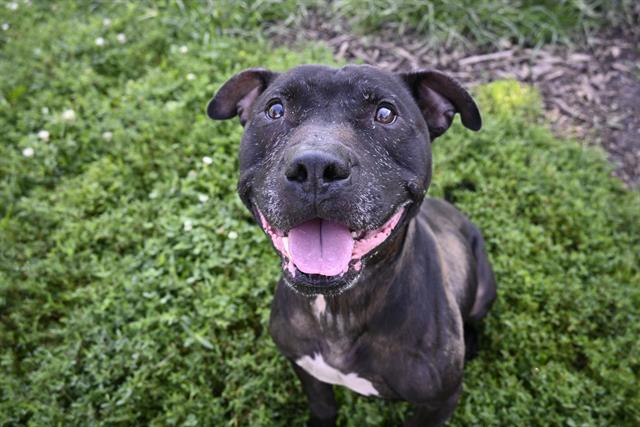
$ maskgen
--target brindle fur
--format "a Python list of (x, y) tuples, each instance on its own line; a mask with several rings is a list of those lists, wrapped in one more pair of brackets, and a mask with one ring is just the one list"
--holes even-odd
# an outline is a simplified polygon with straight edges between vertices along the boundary
[[(386, 242), (364, 258), (362, 270), (346, 282), (337, 280), (332, 286), (309, 288), (302, 277), (285, 272), (277, 287), (271, 313), (270, 332), (280, 351), (291, 361), (309, 399), (311, 426), (334, 426), (338, 410), (331, 385), (319, 381), (294, 363), (302, 357), (319, 354), (330, 367), (369, 380), (381, 398), (410, 401), (416, 408), (405, 426), (439, 426), (450, 417), (460, 396), (465, 358), (475, 352), (476, 325), (487, 313), (496, 296), (496, 285), (479, 230), (449, 202), (423, 197), (431, 181), (431, 142), (448, 129), (455, 113), (460, 113), (464, 126), (478, 131), (481, 118), (471, 96), (454, 80), (434, 70), (395, 75), (369, 66), (349, 66), (339, 69), (320, 66), (301, 66), (281, 75), (264, 69), (245, 70), (227, 82), (209, 104), (208, 113), (214, 119), (226, 119), (238, 115), (245, 128), (240, 150), (239, 195), (257, 219), (259, 210), (274, 228), (285, 231), (305, 221), (318, 217), (339, 222), (354, 230), (373, 230), (383, 225), (400, 206), (407, 206), (403, 218)], [(350, 167), (349, 179), (333, 182), (310, 181), (299, 184), (286, 179), (283, 172), (295, 157), (310, 150), (329, 154)], [(370, 118), (381, 100), (387, 100), (397, 107), (399, 120), (386, 127), (375, 123)], [(288, 115), (281, 121), (270, 121), (264, 113), (273, 98), (282, 99)], [(318, 305), (317, 295), (325, 299)]]

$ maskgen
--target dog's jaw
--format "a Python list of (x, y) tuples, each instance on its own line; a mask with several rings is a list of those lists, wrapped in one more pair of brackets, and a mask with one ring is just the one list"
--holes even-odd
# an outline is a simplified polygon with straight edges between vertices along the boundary
[[(335, 295), (341, 293), (354, 286), (357, 282), (370, 256), (374, 255), (383, 244), (392, 238), (405, 222), (410, 201), (407, 201), (394, 210), (391, 216), (378, 228), (366, 231), (350, 231), (352, 242), (349, 259), (345, 265), (331, 266), (336, 274), (328, 275), (318, 274), (302, 263), (290, 246), (290, 238), (291, 230), (286, 232), (273, 227), (266, 218), (259, 208), (256, 208), (257, 217), (263, 230), (269, 237), (274, 247), (280, 256), (282, 261), (283, 279), (286, 284), (297, 292), (309, 295)], [(307, 238), (314, 238), (314, 235)]]

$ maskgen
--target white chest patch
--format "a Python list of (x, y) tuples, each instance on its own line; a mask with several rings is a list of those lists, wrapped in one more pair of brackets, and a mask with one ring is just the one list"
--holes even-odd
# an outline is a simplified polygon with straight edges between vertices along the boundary
[(296, 364), (320, 381), (327, 383), (344, 386), (356, 392), (365, 396), (379, 396), (379, 394), (370, 381), (360, 377), (355, 373), (345, 374), (327, 364), (320, 353), (315, 353), (313, 357), (307, 355), (296, 360)]
[(326, 301), (324, 296), (322, 295), (317, 295), (312, 304), (312, 307), (314, 315), (318, 318), (325, 313), (326, 307)]

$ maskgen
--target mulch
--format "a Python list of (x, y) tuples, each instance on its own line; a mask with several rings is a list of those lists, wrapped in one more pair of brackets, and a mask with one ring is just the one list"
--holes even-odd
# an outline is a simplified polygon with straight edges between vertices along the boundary
[(499, 79), (511, 78), (533, 85), (539, 89), (544, 99), (546, 114), (556, 134), (576, 139), (583, 143), (603, 146), (615, 168), (614, 174), (632, 188), (640, 188), (640, 78), (640, 37), (637, 32), (624, 34), (619, 30), (588, 37), (585, 42), (573, 47), (549, 45), (534, 49), (506, 45), (496, 51), (472, 51), (468, 49), (448, 49), (434, 50), (418, 36), (403, 36), (383, 31), (375, 35), (359, 36), (351, 32), (346, 24), (311, 14), (305, 20), (301, 28), (289, 29), (278, 27), (271, 29), (270, 36), (280, 44), (296, 45), (309, 40), (321, 40), (333, 48), (336, 59), (361, 62), (378, 66), (391, 71), (405, 71), (423, 68), (438, 68), (446, 71), (467, 85), (471, 86)]

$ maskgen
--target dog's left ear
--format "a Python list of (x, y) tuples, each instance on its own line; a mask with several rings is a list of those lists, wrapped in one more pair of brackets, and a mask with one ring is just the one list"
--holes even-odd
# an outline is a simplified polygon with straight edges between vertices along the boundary
[(244, 126), (247, 121), (253, 104), (258, 97), (279, 74), (262, 68), (251, 68), (243, 71), (235, 75), (224, 84), (209, 102), (207, 108), (207, 114), (211, 119), (220, 120), (228, 119), (238, 115), (241, 123)]
[(456, 113), (460, 113), (464, 126), (475, 131), (481, 128), (481, 117), (476, 104), (472, 97), (461, 85), (458, 81), (436, 70), (423, 70), (415, 72), (400, 74), (401, 78), (407, 83), (428, 125), (431, 141), (441, 135), (449, 128)]

